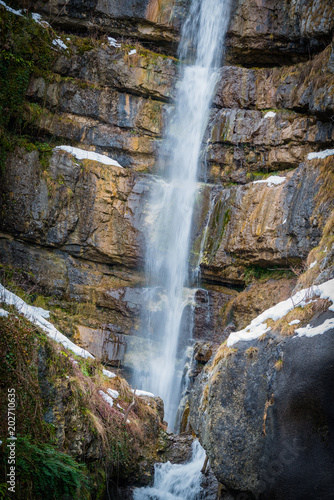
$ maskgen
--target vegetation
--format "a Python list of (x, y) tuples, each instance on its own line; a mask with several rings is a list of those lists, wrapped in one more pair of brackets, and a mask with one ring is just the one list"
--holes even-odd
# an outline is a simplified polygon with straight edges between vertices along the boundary
[(251, 359), (255, 357), (258, 353), (258, 348), (252, 346), (246, 350), (245, 353), (247, 357)]
[(277, 371), (280, 371), (283, 367), (283, 361), (284, 360), (281, 359), (277, 360), (274, 366)]
[(235, 348), (228, 347), (226, 344), (227, 341), (224, 341), (219, 348), (210, 366), (210, 370), (212, 371), (217, 364), (222, 360), (225, 360), (237, 352), (237, 349)]
[[(51, 28), (42, 26), (28, 17), (13, 15), (0, 6), (1, 15), (0, 20), (0, 166), (3, 170), (7, 154), (13, 151), (17, 145), (23, 145), (27, 142), (32, 143), (36, 137), (36, 130), (31, 130), (30, 115), (26, 95), (31, 75), (39, 76), (48, 74), (56, 51), (52, 45), (53, 33)], [(26, 133), (33, 134), (31, 138), (19, 138)]]
[[(144, 401), (137, 397), (125, 420), (125, 415), (134, 398), (129, 386), (125, 380), (118, 377), (109, 380), (103, 373), (103, 368), (97, 360), (78, 357), (50, 339), (40, 330), (26, 319), (12, 306), (2, 305), (0, 296), (0, 308), (5, 308), (9, 313), (7, 317), (0, 317), (0, 403), (1, 413), (0, 434), (6, 438), (8, 434), (7, 419), (8, 387), (15, 388), (17, 409), (16, 413), (18, 486), (23, 495), (16, 498), (58, 499), (67, 494), (74, 498), (100, 498), (106, 483), (106, 477), (115, 482), (138, 475), (141, 459), (151, 457), (153, 463), (156, 459), (155, 440), (159, 431), (155, 403), (152, 399), (149, 407)], [(45, 306), (45, 298), (31, 285), (33, 278), (29, 275), (2, 267), (2, 273), (7, 278), (6, 286), (10, 281), (23, 298), (36, 305)], [(110, 388), (120, 393), (112, 408), (101, 396), (100, 391), (106, 392)], [(5, 454), (0, 462), (0, 477), (6, 477), (8, 467)], [(0, 497), (5, 495), (6, 488), (0, 485)], [(0, 446), (4, 452), (7, 440)]]
[(245, 267), (244, 274), (244, 280), (247, 286), (255, 281), (261, 282), (265, 282), (271, 279), (293, 278), (295, 276), (296, 272), (292, 267), (288, 268), (283, 268), (280, 266), (274, 266), (270, 269), (256, 265), (249, 265)]
[[(288, 313), (282, 318), (276, 321), (269, 319), (266, 324), (271, 327), (271, 329), (282, 334), (283, 335), (288, 336), (293, 335), (296, 329), (307, 325), (314, 316), (318, 315), (327, 310), (330, 305), (331, 304), (329, 300), (321, 299), (311, 301), (303, 307), (296, 307)], [(291, 322), (296, 320), (300, 321), (296, 324), (290, 324)]]
[[(16, 488), (25, 492), (25, 498), (49, 500), (58, 500), (64, 495), (68, 495), (73, 499), (83, 499), (88, 498), (89, 484), (90, 483), (85, 465), (79, 464), (71, 457), (64, 453), (59, 451), (53, 446), (46, 444), (32, 444), (27, 436), (16, 440), (17, 459), (16, 462), (18, 482)], [(8, 447), (2, 458), (1, 468), (6, 469), (8, 454)]]

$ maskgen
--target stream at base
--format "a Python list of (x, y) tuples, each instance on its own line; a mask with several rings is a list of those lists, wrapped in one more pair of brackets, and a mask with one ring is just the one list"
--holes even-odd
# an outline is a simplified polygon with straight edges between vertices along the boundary
[(170, 462), (155, 465), (154, 482), (152, 487), (141, 488), (134, 491), (134, 500), (198, 500), (203, 497), (201, 496), (202, 490), (201, 485), (202, 475), (201, 471), (206, 456), (205, 451), (196, 439), (192, 445), (192, 457), (186, 464), (171, 464)]

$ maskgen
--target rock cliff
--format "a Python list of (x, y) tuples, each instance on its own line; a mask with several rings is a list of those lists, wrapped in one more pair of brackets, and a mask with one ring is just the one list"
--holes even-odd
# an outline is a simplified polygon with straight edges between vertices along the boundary
[[(333, 241), (334, 133), (333, 129), (334, 93), (333, 2), (326, 0), (287, 1), (239, 0), (234, 5), (219, 82), (212, 107), (201, 158), (192, 237), (191, 264), (200, 278), (195, 298), (194, 338), (197, 342), (192, 377), (195, 383), (190, 402), (190, 422), (206, 450), (217, 478), (230, 492), (245, 492), (252, 498), (330, 498), (333, 483), (328, 458), (333, 443), (330, 398), (332, 332), (311, 339), (283, 337), (280, 327), (264, 340), (241, 346), (218, 361), (214, 352), (233, 330), (241, 330), (259, 314), (301, 288), (333, 279)], [(189, 1), (176, 0), (104, 1), (19, 1), (12, 6), (39, 13), (53, 27), (38, 24), (33, 18), (12, 14), (1, 5), (1, 85), (11, 91), (0, 90), (1, 119), (0, 262), (22, 284), (22, 277), (52, 311), (54, 321), (69, 335), (109, 364), (131, 371), (133, 356), (145, 356), (133, 335), (140, 330), (140, 309), (145, 297), (144, 251), (148, 196), (156, 170), (164, 125), (171, 110), (179, 68), (176, 49)], [(115, 163), (78, 158), (60, 148), (64, 144), (103, 155)], [(305, 326), (315, 315), (325, 322), (327, 313), (312, 310), (299, 326)], [(309, 425), (313, 430), (309, 443), (303, 440)], [(275, 363), (284, 356), (283, 370), (276, 370)], [(317, 491), (311, 476), (319, 476)], [(211, 356), (209, 367), (198, 375)], [(16, 74), (8, 61), (16, 61)], [(267, 427), (263, 437), (263, 418)], [(246, 352), (252, 346), (255, 355)]]

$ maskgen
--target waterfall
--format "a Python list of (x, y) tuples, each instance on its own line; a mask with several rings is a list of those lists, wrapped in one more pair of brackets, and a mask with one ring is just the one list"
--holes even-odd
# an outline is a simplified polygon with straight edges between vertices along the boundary
[(201, 470), (203, 466), (206, 454), (198, 441), (194, 441), (192, 447), (192, 456), (188, 463), (184, 464), (171, 464), (170, 462), (155, 465), (154, 482), (153, 487), (141, 488), (134, 491), (134, 500), (196, 500), (202, 498), (201, 493), (201, 481), (202, 477)]
[(141, 337), (148, 339), (150, 355), (145, 366), (136, 366), (134, 372), (134, 384), (161, 397), (165, 404), (165, 418), (172, 429), (180, 397), (183, 358), (183, 354), (191, 337), (191, 327), (187, 328), (182, 322), (184, 308), (193, 301), (193, 296), (186, 287), (190, 285), (189, 264), (190, 238), (195, 196), (197, 192), (197, 173), (204, 133), (207, 126), (211, 104), (222, 56), (223, 43), (229, 21), (231, 0), (192, 0), (189, 13), (183, 27), (179, 51), (181, 74), (177, 86), (175, 108), (169, 121), (163, 147), (160, 156), (160, 167), (159, 176), (155, 180), (150, 196), (147, 220), (146, 274), (150, 291), (143, 312)]

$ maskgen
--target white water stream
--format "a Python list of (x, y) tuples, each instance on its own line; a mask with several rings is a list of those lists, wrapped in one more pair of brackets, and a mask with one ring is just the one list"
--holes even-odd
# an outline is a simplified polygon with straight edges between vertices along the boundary
[(222, 56), (223, 43), (229, 21), (231, 0), (192, 0), (189, 13), (183, 28), (179, 51), (182, 67), (173, 115), (168, 125), (163, 149), (160, 156), (160, 175), (154, 184), (149, 200), (146, 263), (146, 271), (151, 292), (149, 300), (151, 304), (155, 297), (159, 299), (160, 306), (144, 308), (142, 337), (148, 339), (148, 348), (151, 354), (145, 366), (135, 367), (134, 384), (139, 388), (152, 392), (164, 400), (165, 408), (165, 418), (172, 429), (174, 425), (175, 417), (180, 397), (183, 356), (191, 334), (191, 327), (185, 328), (182, 319), (185, 306), (192, 303), (194, 294), (185, 288), (189, 283), (189, 247), (194, 204), (197, 188), (197, 172), (203, 137), (208, 121), (210, 107), (216, 84)]
[(141, 488), (134, 491), (134, 500), (198, 500), (203, 497), (201, 495), (201, 470), (203, 466), (206, 454), (204, 450), (200, 445), (198, 441), (194, 441), (192, 448), (192, 458), (185, 464), (171, 464), (170, 462), (155, 465), (154, 483), (152, 487)]

